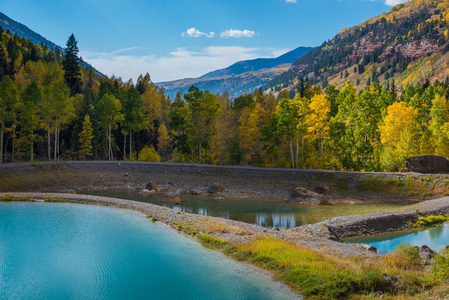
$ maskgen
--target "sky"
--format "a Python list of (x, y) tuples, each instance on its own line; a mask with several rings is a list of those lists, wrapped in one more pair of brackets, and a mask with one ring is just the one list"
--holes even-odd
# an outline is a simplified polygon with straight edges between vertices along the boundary
[(135, 82), (140, 74), (149, 73), (153, 82), (160, 82), (201, 76), (211, 71), (227, 67), (238, 61), (263, 57), (275, 57), (301, 46), (319, 46), (345, 28), (356, 25), (371, 17), (379, 15), (390, 10), (392, 6), (405, 1), (401, 0), (216, 0), (81, 0), (74, 1), (57, 0), (0, 0), (0, 11), (64, 48), (68, 38), (73, 33), (78, 43), (79, 55), (105, 75), (120, 77), (125, 81), (132, 78)]

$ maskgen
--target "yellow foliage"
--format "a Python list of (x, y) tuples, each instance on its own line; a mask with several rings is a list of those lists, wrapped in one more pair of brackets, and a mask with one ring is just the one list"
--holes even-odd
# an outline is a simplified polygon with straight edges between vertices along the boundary
[(397, 102), (388, 107), (387, 114), (384, 121), (384, 125), (380, 126), (379, 127), (381, 131), (381, 140), (382, 144), (387, 146), (389, 145), (393, 146), (397, 144), (401, 139), (404, 134), (410, 133), (414, 129), (413, 120), (417, 115), (417, 111), (412, 107), (407, 107), (405, 102)]
[(309, 107), (311, 113), (306, 116), (306, 124), (310, 124), (307, 130), (307, 139), (312, 142), (318, 140), (320, 147), (320, 153), (323, 154), (323, 140), (329, 138), (329, 115), (331, 103), (324, 95), (315, 95), (311, 100)]

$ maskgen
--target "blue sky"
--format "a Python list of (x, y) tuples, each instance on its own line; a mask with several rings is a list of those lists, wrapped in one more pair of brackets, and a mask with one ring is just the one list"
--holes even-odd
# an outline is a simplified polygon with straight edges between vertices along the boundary
[(332, 37), (344, 28), (356, 25), (370, 17), (378, 15), (389, 10), (391, 6), (403, 0), (381, 0), (377, 1), (357, 0), (231, 0), (224, 1), (206, 0), (81, 0), (74, 1), (56, 0), (0, 0), (0, 11), (59, 45), (64, 47), (71, 32), (76, 36), (81, 56), (103, 73), (120, 77), (126, 80), (148, 72), (154, 82), (158, 82), (200, 76), (217, 69), (226, 67), (237, 61), (262, 57), (275, 57), (300, 46), (317, 46)]

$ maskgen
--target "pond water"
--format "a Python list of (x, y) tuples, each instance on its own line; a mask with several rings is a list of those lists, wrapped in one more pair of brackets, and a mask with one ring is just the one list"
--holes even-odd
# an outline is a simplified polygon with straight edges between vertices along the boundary
[(277, 282), (272, 281), (269, 275), (253, 267), (234, 261), (218, 252), (205, 248), (194, 240), (158, 223), (153, 223), (141, 214), (117, 209), (85, 205), (62, 203), (46, 203), (0, 202), (0, 299), (214, 299), (295, 299), (299, 297)]
[(333, 217), (368, 213), (388, 210), (400, 207), (405, 205), (391, 204), (350, 204), (307, 206), (276, 199), (246, 199), (226, 198), (222, 200), (217, 200), (212, 196), (205, 196), (181, 195), (182, 202), (178, 205), (165, 203), (162, 201), (163, 197), (159, 195), (147, 195), (141, 194), (136, 191), (80, 191), (78, 193), (119, 198), (144, 202), (169, 207), (184, 212), (217, 217), (235, 220), (266, 227), (284, 229), (292, 228), (306, 224), (315, 223)]
[(446, 224), (437, 226), (405, 232), (384, 234), (363, 238), (349, 239), (344, 242), (355, 243), (363, 243), (375, 246), (378, 250), (379, 253), (385, 253), (393, 251), (395, 246), (401, 243), (406, 243), (419, 247), (423, 245), (427, 245), (434, 250), (439, 250), (445, 247), (449, 244), (449, 224)]

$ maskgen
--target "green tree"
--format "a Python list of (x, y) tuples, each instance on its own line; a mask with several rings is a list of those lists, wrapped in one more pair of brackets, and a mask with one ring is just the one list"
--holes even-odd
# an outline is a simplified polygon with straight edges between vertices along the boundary
[(20, 133), (19, 142), (19, 153), (22, 146), (26, 146), (24, 150), (30, 149), (30, 158), (32, 162), (34, 159), (34, 144), (36, 140), (35, 129), (36, 131), (39, 127), (41, 117), (41, 113), (39, 110), (40, 104), (42, 100), (42, 91), (41, 87), (37, 84), (34, 80), (23, 92), (22, 97), (22, 101), (20, 109), (19, 118), (19, 124), (21, 128)]
[(130, 87), (127, 92), (122, 103), (123, 119), (123, 128), (122, 132), (124, 136), (124, 146), (123, 151), (124, 155), (124, 159), (126, 159), (126, 137), (129, 133), (129, 154), (132, 155), (132, 142), (133, 132), (138, 132), (149, 126), (148, 125), (148, 119), (144, 118), (145, 107), (138, 90), (133, 87)]
[(86, 114), (82, 125), (82, 130), (79, 135), (79, 139), (80, 147), (79, 154), (80, 156), (83, 160), (92, 155), (92, 151), (91, 153), (92, 148), (93, 130), (92, 125), (89, 114)]
[(64, 59), (62, 64), (65, 72), (64, 77), (66, 83), (70, 90), (70, 95), (74, 95), (81, 92), (81, 74), (80, 70), (78, 54), (79, 50), (77, 46), (77, 41), (72, 33), (67, 42), (66, 47), (64, 51)]
[(18, 103), (18, 99), (17, 90), (13, 82), (9, 76), (4, 76), (0, 83), (0, 120), (1, 124), (0, 135), (0, 163), (4, 163), (3, 156), (4, 135), (5, 129), (5, 123), (8, 123), (14, 121), (16, 117), (16, 111)]
[(103, 96), (97, 104), (96, 108), (97, 108), (100, 125), (105, 132), (106, 156), (108, 160), (113, 160), (112, 141), (112, 128), (115, 128), (119, 122), (123, 121), (123, 116), (121, 113), (121, 104), (119, 100), (111, 94), (108, 93), (103, 95)]

